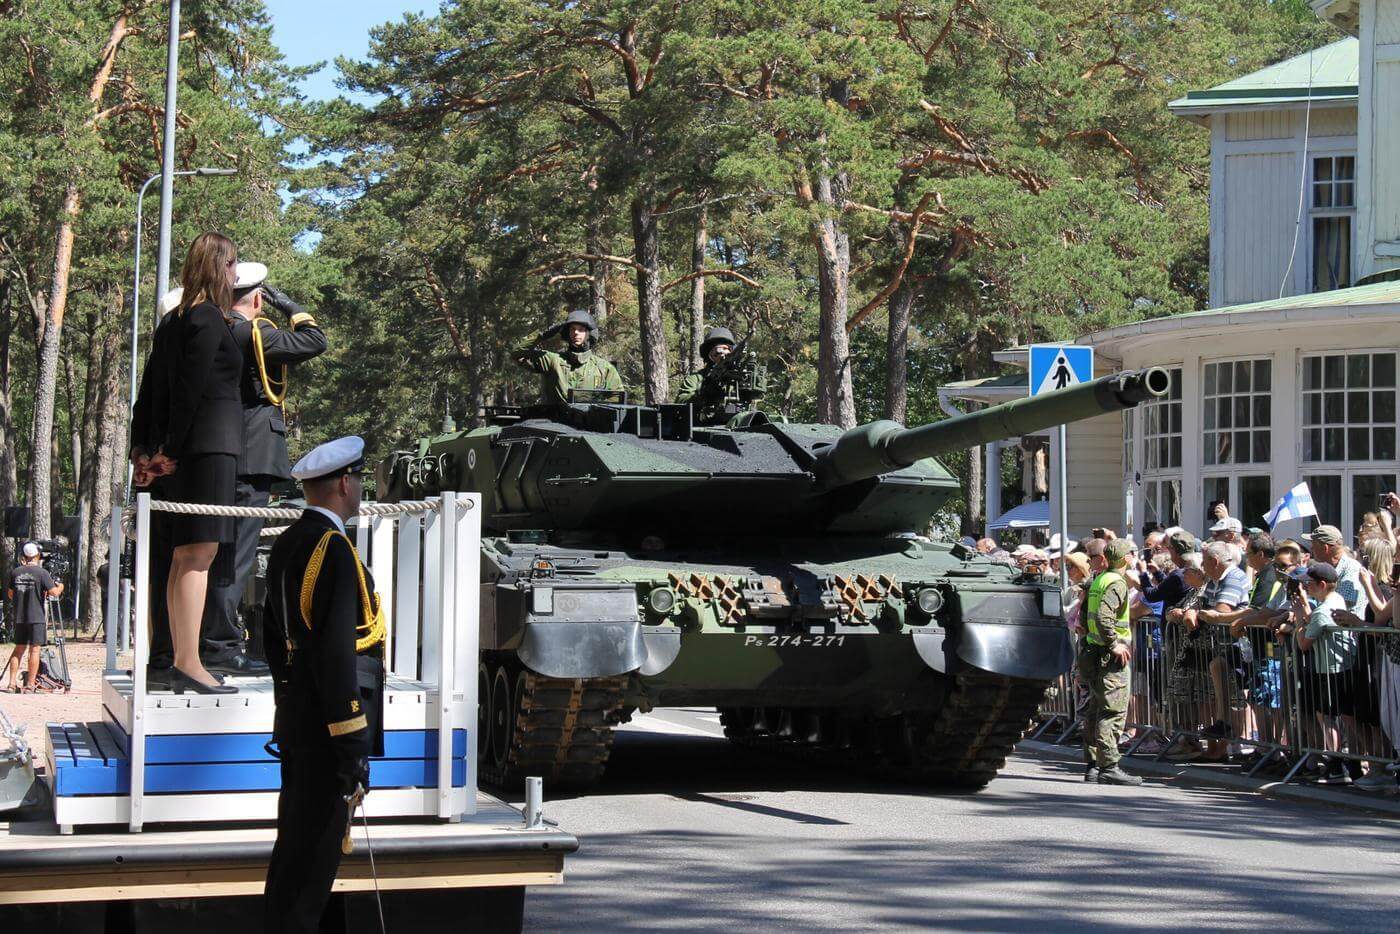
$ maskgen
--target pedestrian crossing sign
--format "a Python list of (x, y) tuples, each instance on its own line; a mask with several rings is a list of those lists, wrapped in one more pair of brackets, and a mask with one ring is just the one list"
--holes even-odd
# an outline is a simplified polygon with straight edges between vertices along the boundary
[(1030, 395), (1035, 396), (1088, 382), (1093, 379), (1093, 347), (1070, 345), (1034, 345), (1029, 348), (1029, 381)]

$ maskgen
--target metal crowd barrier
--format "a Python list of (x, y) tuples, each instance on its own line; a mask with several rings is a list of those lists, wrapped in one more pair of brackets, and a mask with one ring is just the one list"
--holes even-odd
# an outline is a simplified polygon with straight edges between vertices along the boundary
[[(1191, 752), (1200, 747), (1204, 761), (1226, 761), (1229, 742), (1254, 749), (1241, 763), (1246, 774), (1268, 773), (1289, 782), (1311, 765), (1315, 770), (1321, 762), (1368, 762), (1374, 771), (1396, 763), (1400, 734), (1400, 667), (1387, 656), (1388, 640), (1400, 640), (1400, 629), (1387, 627), (1342, 627), (1326, 630), (1310, 649), (1301, 649), (1295, 634), (1282, 636), (1267, 626), (1249, 626), (1238, 636), (1227, 626), (1203, 623), (1194, 631), (1149, 615), (1133, 622), (1132, 696), (1129, 711), (1127, 754), (1164, 759), (1177, 750), (1192, 762)], [(1042, 722), (1031, 736), (1063, 744), (1078, 731), (1076, 678), (1070, 671), (1052, 687), (1041, 710)]]

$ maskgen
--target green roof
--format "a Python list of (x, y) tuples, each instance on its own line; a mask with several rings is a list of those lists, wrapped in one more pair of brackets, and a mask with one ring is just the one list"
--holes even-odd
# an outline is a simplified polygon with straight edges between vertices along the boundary
[(1355, 100), (1358, 92), (1359, 60), (1359, 44), (1356, 38), (1349, 37), (1206, 90), (1193, 91), (1167, 105), (1174, 111), (1191, 112), (1202, 109), (1304, 102)]
[(1400, 303), (1400, 281), (1381, 281), (1348, 288), (1302, 294), (1275, 299), (1180, 314), (1170, 317), (1187, 318), (1311, 308), (1317, 307), (1381, 305)]

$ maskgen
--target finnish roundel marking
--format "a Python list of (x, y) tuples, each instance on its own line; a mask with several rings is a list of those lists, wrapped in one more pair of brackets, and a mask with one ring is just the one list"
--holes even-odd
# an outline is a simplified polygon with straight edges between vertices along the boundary
[(476, 464), (476, 453), (474, 449), (469, 449), (467, 453), (467, 465), (469, 470), (474, 468)]

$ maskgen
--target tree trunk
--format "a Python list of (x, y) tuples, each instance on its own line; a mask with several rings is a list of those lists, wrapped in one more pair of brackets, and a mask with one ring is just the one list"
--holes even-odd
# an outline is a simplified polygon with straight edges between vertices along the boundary
[[(87, 514), (85, 570), (87, 627), (93, 630), (102, 619), (102, 579), (97, 572), (108, 559), (110, 511), (113, 505), (113, 493), (124, 480), (120, 470), (124, 460), (118, 453), (127, 451), (125, 397), (121, 394), (123, 337), (120, 327), (108, 326), (102, 330), (99, 343), (101, 350), (98, 365), (101, 375), (98, 396), (89, 405), (96, 410), (96, 444), (90, 457), (91, 497)], [(115, 308), (121, 308), (121, 296), (119, 291), (114, 300)]]
[(849, 291), (849, 255), (847, 238), (835, 220), (827, 219), (816, 222), (816, 235), (818, 258), (819, 308), (819, 360), (817, 377), (818, 421), (846, 428), (855, 427), (855, 417), (848, 337), (845, 326), (848, 313)]
[(643, 195), (632, 201), (631, 217), (634, 240), (635, 260), (638, 265), (636, 275), (644, 388), (646, 403), (652, 405), (666, 402), (669, 397), (668, 355), (661, 306), (661, 284), (659, 264), (659, 227), (650, 199)]
[[(5, 276), (0, 282), (0, 504), (14, 504), (19, 502), (18, 466), (16, 454), (19, 439), (15, 431), (13, 401), (11, 386), (11, 340), (14, 320), (11, 307), (12, 290), (9, 278)], [(14, 566), (11, 539), (0, 534), (0, 567), (7, 568)]]
[[(50, 537), (51, 525), (46, 505), (50, 502), (52, 480), (49, 467), (49, 452), (53, 443), (56, 384), (63, 323), (67, 302), (76, 224), (81, 208), (81, 197), (76, 176), (68, 181), (54, 239), (54, 259), (48, 307), (43, 325), (35, 392), (34, 436), (31, 440), (31, 465), (30, 502), (33, 507), (34, 535), (41, 538)], [(119, 47), (129, 34), (127, 10), (123, 10), (115, 19), (88, 91), (88, 100), (95, 114), (110, 79)], [(95, 132), (96, 124), (89, 122), (89, 130)]]
[[(60, 355), (64, 373), (64, 383), (71, 463), (69, 476), (77, 501), (81, 501), (81, 482), (84, 454), (83, 439), (95, 437), (84, 433), (85, 426), (76, 389), (77, 379), (76, 368), (72, 353)], [(67, 487), (63, 475), (59, 472), (57, 483), (66, 496)]]
[[(605, 323), (609, 312), (607, 293), (607, 279), (609, 264), (601, 261), (591, 261), (589, 265), (589, 310), (600, 327)], [(596, 222), (592, 222), (590, 226), (587, 242), (587, 247), (591, 255), (602, 255), (610, 252), (605, 247), (602, 236), (598, 232)]]
[(984, 481), (983, 460), (985, 456), (985, 448), (979, 446), (968, 450), (968, 478), (965, 493), (965, 508), (962, 520), (962, 534), (981, 538), (986, 522), (983, 516), (983, 491)]
[[(700, 349), (704, 339), (705, 321), (705, 276), (697, 275), (692, 281), (690, 311), (689, 357), (692, 372), (698, 372), (706, 362), (701, 358)], [(702, 207), (698, 213), (691, 254), (691, 273), (704, 271), (708, 239), (707, 228), (707, 209)]]
[(75, 231), (74, 224), (80, 211), (81, 199), (76, 183), (70, 183), (67, 188), (56, 235), (52, 283), (39, 349), (39, 364), (36, 378), (34, 432), (31, 444), (30, 502), (33, 515), (33, 535), (37, 538), (51, 538), (49, 505), (52, 497), (51, 454), (53, 443), (58, 369), (63, 320), (66, 308)]
[(888, 302), (889, 314), (887, 343), (886, 417), (902, 424), (907, 422), (907, 367), (908, 333), (912, 311), (916, 298), (917, 289), (906, 282), (897, 289)]

